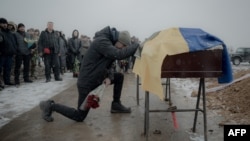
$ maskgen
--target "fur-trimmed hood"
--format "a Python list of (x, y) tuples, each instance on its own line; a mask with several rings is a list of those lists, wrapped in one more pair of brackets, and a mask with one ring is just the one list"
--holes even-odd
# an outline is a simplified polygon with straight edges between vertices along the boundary
[[(78, 38), (79, 36), (79, 31), (75, 29), (76, 30), (73, 30), (72, 34), (72, 38)], [(74, 32), (77, 31), (77, 36), (74, 36)]]
[(14, 27), (14, 31), (17, 31), (17, 26), (13, 21), (9, 21), (8, 24), (8, 25), (12, 25)]

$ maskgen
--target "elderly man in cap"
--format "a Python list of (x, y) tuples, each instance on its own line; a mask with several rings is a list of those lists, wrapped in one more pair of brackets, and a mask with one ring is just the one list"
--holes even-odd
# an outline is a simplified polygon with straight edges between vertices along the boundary
[(52, 100), (49, 100), (40, 102), (40, 106), (42, 113), (43, 119), (49, 122), (53, 121), (52, 112), (54, 111), (63, 115), (69, 118), (78, 122), (82, 122), (86, 117), (90, 109), (90, 108), (84, 110), (80, 107), (87, 97), (89, 93), (100, 85), (104, 83), (107, 85), (114, 84), (113, 93), (113, 100), (111, 106), (111, 113), (131, 113), (131, 109), (123, 106), (120, 100), (123, 84), (124, 76), (120, 73), (115, 73), (111, 71), (112, 63), (116, 60), (120, 60), (128, 57), (134, 54), (140, 44), (135, 44), (131, 47), (131, 40), (130, 35), (128, 31), (118, 31), (114, 28), (108, 26), (103, 29), (95, 33), (94, 41), (91, 44), (84, 58), (81, 63), (81, 66), (77, 84), (79, 97), (78, 98), (78, 102), (77, 109), (72, 108), (56, 103)]
[(59, 55), (60, 51), (59, 42), (59, 37), (57, 33), (54, 29), (54, 23), (52, 22), (48, 22), (47, 24), (47, 28), (43, 31), (42, 31), (38, 41), (38, 51), (40, 56), (44, 58), (45, 72), (46, 82), (50, 82), (51, 80), (51, 69), (53, 69), (54, 77), (55, 81), (62, 81), (62, 78), (60, 77), (59, 62)]
[(11, 68), (13, 60), (14, 53), (15, 55), (16, 53), (16, 49), (17, 49), (16, 45), (16, 41), (14, 37), (14, 35), (7, 27), (8, 23), (6, 19), (4, 18), (0, 18), (0, 27), (1, 31), (0, 43), (0, 73), (1, 75), (3, 70), (3, 78), (5, 85), (14, 85), (14, 84), (10, 82), (10, 76)]

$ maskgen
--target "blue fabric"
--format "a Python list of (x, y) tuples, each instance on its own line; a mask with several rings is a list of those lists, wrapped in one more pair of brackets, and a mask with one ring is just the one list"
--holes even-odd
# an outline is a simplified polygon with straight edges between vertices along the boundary
[(218, 82), (221, 83), (229, 83), (233, 81), (233, 73), (230, 61), (230, 58), (228, 53), (227, 48), (225, 44), (223, 44), (222, 60), (222, 72), (223, 70), (222, 76), (218, 78)]
[(220, 45), (223, 43), (221, 40), (214, 36), (208, 33), (203, 31), (203, 30), (196, 28), (179, 28), (179, 30), (181, 33), (183, 37), (187, 43), (189, 47), (189, 51), (191, 52), (195, 51), (204, 50), (215, 46)]
[(218, 82), (221, 83), (230, 83), (233, 79), (232, 73), (232, 69), (228, 52), (227, 53), (227, 48), (223, 41), (216, 37), (200, 29), (196, 28), (179, 28), (179, 30), (181, 33), (189, 48), (189, 52), (191, 52), (203, 50), (213, 47), (218, 46), (216, 45), (221, 45), (223, 46), (222, 59), (222, 72), (223, 70), (222, 76), (218, 78)]

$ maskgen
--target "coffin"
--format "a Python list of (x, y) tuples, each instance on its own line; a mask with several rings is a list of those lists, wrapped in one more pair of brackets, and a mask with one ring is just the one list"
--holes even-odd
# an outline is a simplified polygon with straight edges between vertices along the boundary
[(200, 77), (198, 78), (205, 77), (218, 77), (222, 75), (222, 49), (215, 49), (211, 50), (208, 50), (193, 52), (179, 54), (170, 56), (166, 56), (163, 62), (161, 70), (161, 77), (164, 78), (169, 78), (173, 77), (177, 78), (196, 77)]

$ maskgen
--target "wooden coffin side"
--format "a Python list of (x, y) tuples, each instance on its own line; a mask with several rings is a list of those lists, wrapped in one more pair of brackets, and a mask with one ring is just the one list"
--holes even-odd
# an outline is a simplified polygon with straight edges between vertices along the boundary
[(217, 77), (221, 76), (222, 72), (222, 50), (220, 49), (216, 49), (214, 50), (209, 50), (193, 52), (174, 55), (170, 56), (166, 56), (163, 62), (161, 71), (161, 77), (164, 78), (169, 78), (174, 77), (178, 78), (193, 77)]

